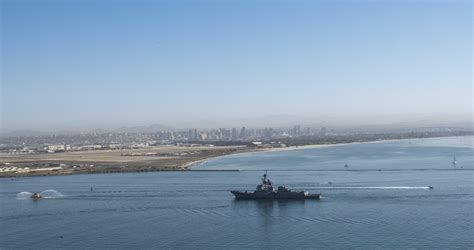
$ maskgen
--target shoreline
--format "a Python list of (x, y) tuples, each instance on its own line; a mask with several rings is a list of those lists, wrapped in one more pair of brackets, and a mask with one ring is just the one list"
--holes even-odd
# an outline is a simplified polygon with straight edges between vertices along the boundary
[[(239, 155), (244, 155), (249, 154), (247, 155), (266, 153), (281, 152), (288, 151), (301, 150), (317, 148), (322, 148), (338, 146), (356, 145), (363, 144), (376, 143), (380, 143), (392, 141), (400, 141), (418, 139), (428, 139), (426, 138), (413, 138), (409, 139), (393, 139), (381, 140), (362, 142), (339, 143), (329, 144), (316, 144), (297, 146), (292, 146), (280, 148), (275, 148), (261, 149), (252, 151), (235, 153), (212, 157), (185, 164), (187, 168), (190, 169), (195, 165), (200, 163), (204, 163), (210, 160), (232, 156)], [(444, 137), (432, 137), (435, 138), (446, 138)]]
[(274, 148), (264, 149), (246, 152), (242, 152), (212, 157), (194, 162), (195, 163), (190, 163), (186, 164), (189, 170), (195, 165), (199, 163), (204, 163), (210, 160), (232, 156), (238, 155), (267, 153), (287, 151), (300, 150), (310, 149), (317, 148), (322, 148), (338, 146), (358, 145), (363, 144), (371, 144), (389, 142), (396, 142), (412, 140), (440, 139), (444, 138), (448, 138), (467, 137), (465, 136), (448, 136), (446, 137), (436, 137), (416, 138), (394, 139), (376, 140), (372, 141), (356, 142), (343, 143), (323, 144), (313, 144), (309, 145), (293, 146), (281, 148)]
[[(112, 168), (98, 164), (98, 167), (93, 169), (63, 169), (59, 171), (39, 171), (23, 173), (4, 173), (0, 174), (0, 179), (5, 178), (27, 177), (44, 176), (59, 176), (64, 175), (87, 174), (123, 173), (157, 172), (170, 172), (193, 171), (206, 171), (206, 169), (191, 169), (198, 164), (202, 164), (215, 159), (237, 155), (268, 153), (287, 151), (311, 149), (316, 148), (324, 148), (328, 147), (367, 144), (390, 142), (395, 142), (413, 140), (440, 139), (450, 137), (429, 137), (427, 138), (417, 138), (395, 139), (378, 140), (359, 142), (323, 144), (316, 144), (296, 146), (292, 146), (281, 148), (267, 148), (259, 149), (244, 147), (235, 147), (231, 150), (226, 150), (210, 153), (207, 155), (199, 156), (198, 159), (178, 159), (182, 162), (172, 166), (163, 165), (159, 166), (135, 167), (137, 166), (123, 166), (119, 168)], [(465, 136), (450, 136), (452, 138), (463, 137)], [(213, 171), (219, 171), (217, 170), (213, 169)]]

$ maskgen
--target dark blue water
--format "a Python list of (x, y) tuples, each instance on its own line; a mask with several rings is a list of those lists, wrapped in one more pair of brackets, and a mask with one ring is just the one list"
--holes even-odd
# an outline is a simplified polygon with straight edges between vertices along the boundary
[[(198, 165), (195, 169), (240, 169), (240, 172), (176, 172), (121, 174), (108, 174), (0, 179), (0, 248), (142, 248), (147, 247), (202, 248), (356, 248), (387, 248), (474, 248), (474, 137), (452, 138), (432, 139), (349, 145), (278, 152), (226, 156)], [(253, 190), (265, 168), (276, 184), (284, 184), (291, 188), (324, 193), (321, 201), (235, 201), (228, 190), (234, 189)], [(18, 192), (43, 191), (51, 188), (62, 193), (64, 197), (39, 200), (17, 199)], [(458, 163), (455, 168), (451, 163), (455, 155)]]

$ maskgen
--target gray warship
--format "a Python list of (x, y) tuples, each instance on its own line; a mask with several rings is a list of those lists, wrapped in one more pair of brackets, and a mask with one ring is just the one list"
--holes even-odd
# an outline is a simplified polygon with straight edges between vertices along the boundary
[(245, 199), (249, 200), (254, 199), (320, 199), (321, 195), (320, 193), (316, 194), (310, 194), (305, 191), (292, 191), (284, 186), (279, 186), (275, 189), (271, 181), (267, 177), (266, 171), (262, 178), (262, 184), (258, 185), (255, 191), (251, 192), (245, 191), (237, 191), (235, 190), (229, 191), (234, 195), (236, 199)]

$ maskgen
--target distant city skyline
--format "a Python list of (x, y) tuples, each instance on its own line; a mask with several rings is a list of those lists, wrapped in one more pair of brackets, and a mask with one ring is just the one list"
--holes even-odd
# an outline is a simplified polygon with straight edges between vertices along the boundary
[(112, 128), (156, 124), (187, 128), (207, 126), (277, 126), (265, 117), (279, 117), (284, 125), (329, 122), (371, 124), (406, 122), (422, 122), (425, 118), (435, 123), (472, 122), (473, 109), (472, 66), (472, 1), (165, 1), (18, 1), (6, 0), (1, 2), (2, 49), (1, 54), (1, 129), (27, 129), (38, 130)]
[(367, 117), (338, 117), (324, 116), (319, 119), (308, 117), (301, 117), (289, 115), (243, 118), (223, 121), (221, 120), (201, 120), (182, 122), (167, 123), (133, 124), (114, 124), (110, 126), (95, 126), (91, 125), (83, 126), (78, 125), (69, 127), (65, 126), (49, 129), (36, 128), (34, 129), (23, 129), (19, 128), (2, 130), (0, 136), (21, 136), (64, 134), (91, 133), (153, 133), (163, 131), (178, 131), (182, 132), (196, 129), (199, 131), (207, 131), (225, 129), (230, 131), (235, 129), (238, 134), (240, 129), (245, 128), (249, 131), (254, 129), (261, 130), (268, 128), (276, 129), (280, 131), (289, 131), (289, 134), (295, 133), (295, 129), (301, 132), (305, 132), (308, 128), (314, 131), (323, 128), (335, 129), (339, 133), (344, 131), (359, 132), (386, 132), (415, 131), (427, 129), (454, 129), (464, 131), (474, 131), (474, 123), (469, 119), (463, 119), (463, 116), (449, 114), (445, 114), (443, 119), (440, 119), (441, 114), (437, 115), (423, 115), (419, 114), (412, 116), (387, 116)]

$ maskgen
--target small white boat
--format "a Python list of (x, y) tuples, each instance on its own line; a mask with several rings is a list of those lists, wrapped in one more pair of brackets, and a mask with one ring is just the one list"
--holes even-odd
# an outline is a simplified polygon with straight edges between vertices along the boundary
[(44, 197), (40, 194), (42, 193), (36, 192), (29, 198), (36, 199), (40, 199)]

